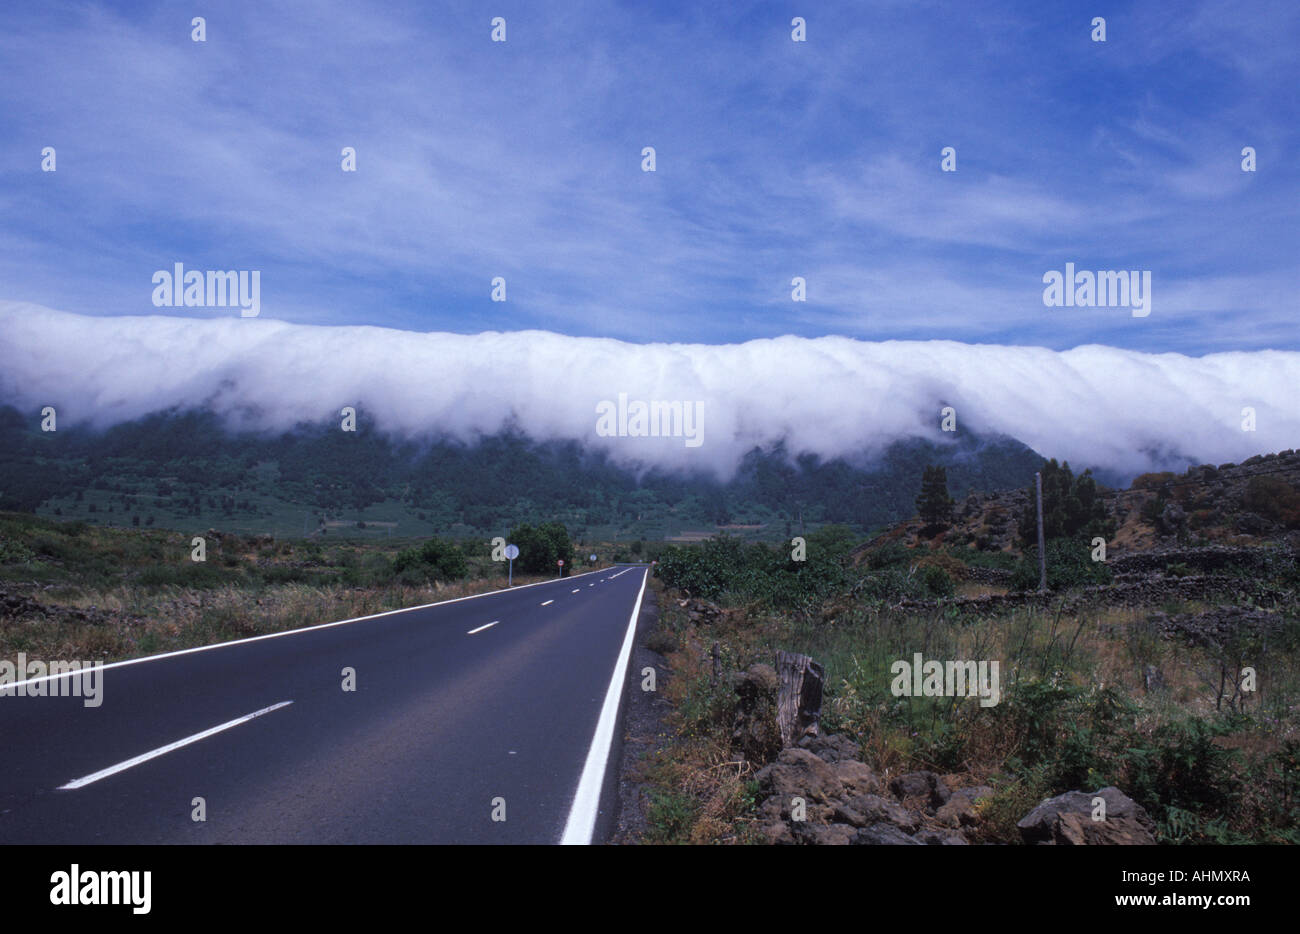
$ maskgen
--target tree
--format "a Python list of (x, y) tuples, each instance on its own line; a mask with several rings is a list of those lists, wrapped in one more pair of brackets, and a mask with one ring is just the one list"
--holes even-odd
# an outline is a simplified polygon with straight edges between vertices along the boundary
[(421, 580), (453, 581), (467, 577), (469, 572), (463, 551), (455, 543), (432, 537), (419, 548), (404, 549), (395, 557), (393, 567), (394, 573), (412, 583)]
[[(1109, 538), (1114, 532), (1114, 521), (1109, 519), (1099, 488), (1089, 469), (1076, 477), (1066, 461), (1059, 465), (1053, 458), (1042, 467), (1044, 539), (1048, 541), (1061, 538), (1081, 537), (1091, 539), (1094, 535)], [(1028, 489), (1028, 504), (1020, 517), (1018, 530), (1023, 548), (1035, 547), (1037, 542), (1036, 493), (1032, 484)]]
[(520, 570), (526, 573), (550, 574), (555, 571), (559, 560), (565, 561), (563, 573), (567, 574), (573, 565), (573, 547), (566, 527), (560, 522), (547, 522), (536, 526), (526, 524), (518, 526), (510, 533), (508, 541), (518, 547), (520, 552), (517, 564)]
[(948, 494), (946, 467), (928, 465), (924, 468), (920, 493), (915, 500), (916, 506), (923, 521), (930, 527), (937, 528), (950, 526), (954, 502)]

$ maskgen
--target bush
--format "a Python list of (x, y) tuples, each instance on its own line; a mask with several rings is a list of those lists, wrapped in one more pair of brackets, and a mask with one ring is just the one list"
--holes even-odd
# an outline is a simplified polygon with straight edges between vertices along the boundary
[(867, 557), (867, 566), (872, 569), (879, 569), (901, 565), (908, 563), (913, 558), (913, 551), (898, 543), (889, 543), (869, 553)]
[(0, 538), (0, 564), (11, 564), (26, 563), (35, 559), (36, 554), (20, 542)]
[(258, 574), (265, 584), (282, 584), (308, 582), (312, 579), (312, 575), (306, 569), (295, 567), (280, 566), (276, 567), (267, 567), (259, 569)]
[(744, 565), (743, 546), (740, 539), (724, 535), (710, 539), (695, 547), (675, 546), (664, 549), (655, 572), (667, 586), (682, 590), (696, 597), (713, 600), (732, 589)]
[[(1091, 549), (1087, 542), (1065, 539), (1055, 539), (1047, 542), (1047, 583), (1050, 591), (1110, 582), (1113, 576), (1109, 567), (1103, 562), (1094, 562), (1091, 558)], [(1027, 550), (1013, 573), (1011, 584), (1012, 590), (1027, 591), (1037, 589), (1039, 582), (1038, 550), (1034, 547)]]
[(1289, 528), (1300, 528), (1300, 494), (1287, 481), (1275, 476), (1254, 476), (1249, 482), (1243, 502), (1248, 509), (1266, 518), (1284, 523)]
[(648, 825), (646, 836), (649, 842), (662, 844), (686, 842), (691, 828), (700, 810), (700, 803), (692, 796), (684, 793), (651, 789), (649, 796), (649, 806), (646, 814)]
[(718, 600), (728, 596), (744, 600), (755, 600), (769, 607), (791, 609), (807, 608), (846, 587), (848, 579), (840, 557), (849, 550), (840, 534), (833, 529), (807, 535), (807, 553), (804, 561), (794, 561), (785, 545), (773, 547), (759, 543), (746, 546), (739, 538), (720, 536), (693, 547), (672, 546), (662, 552), (656, 572), (665, 584), (704, 599)]
[(404, 583), (416, 584), (430, 581), (451, 581), (463, 579), (469, 576), (469, 569), (464, 554), (457, 544), (437, 538), (431, 538), (420, 547), (403, 550), (395, 557), (392, 570), (395, 576)]
[(910, 575), (900, 568), (890, 567), (861, 579), (855, 587), (855, 593), (867, 600), (891, 601), (906, 597), (917, 597), (921, 595), (921, 586), (915, 575)]
[(1126, 754), (1128, 793), (1151, 811), (1164, 836), (1172, 842), (1241, 842), (1222, 838), (1223, 828), (1203, 819), (1202, 815), (1222, 817), (1237, 810), (1241, 784), (1235, 776), (1236, 751), (1219, 747), (1213, 740), (1229, 731), (1224, 725), (1193, 718), (1185, 721), (1160, 725), (1148, 742), (1133, 742)]
[(520, 552), (516, 565), (523, 573), (550, 574), (558, 570), (557, 561), (564, 560), (563, 575), (567, 575), (573, 567), (573, 547), (567, 528), (560, 522), (547, 522), (535, 527), (527, 524), (520, 525), (509, 534), (508, 542), (517, 546)]
[(199, 588), (209, 588), (228, 583), (237, 583), (243, 578), (239, 571), (226, 572), (202, 562), (194, 562), (187, 559), (180, 563), (159, 565), (147, 568), (140, 573), (137, 579), (139, 585), (145, 587), (164, 587), (169, 586)]
[(943, 568), (936, 566), (928, 566), (923, 570), (921, 583), (925, 593), (931, 597), (941, 597), (952, 596), (955, 592), (955, 585), (951, 578)]

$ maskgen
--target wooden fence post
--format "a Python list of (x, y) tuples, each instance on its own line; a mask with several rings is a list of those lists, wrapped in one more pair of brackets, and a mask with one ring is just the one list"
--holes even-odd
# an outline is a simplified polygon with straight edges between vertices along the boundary
[(824, 667), (808, 656), (779, 650), (776, 654), (776, 667), (779, 683), (777, 717), (783, 746), (793, 746), (806, 735), (817, 735), (822, 702)]

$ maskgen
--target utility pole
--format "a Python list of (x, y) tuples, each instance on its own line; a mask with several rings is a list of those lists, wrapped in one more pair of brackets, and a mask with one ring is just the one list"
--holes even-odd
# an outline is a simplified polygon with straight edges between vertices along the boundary
[(1045, 548), (1041, 472), (1036, 472), (1037, 528), (1037, 534), (1040, 570), (1040, 577), (1039, 588), (1040, 592), (1045, 592), (1047, 588), (1045, 557)]

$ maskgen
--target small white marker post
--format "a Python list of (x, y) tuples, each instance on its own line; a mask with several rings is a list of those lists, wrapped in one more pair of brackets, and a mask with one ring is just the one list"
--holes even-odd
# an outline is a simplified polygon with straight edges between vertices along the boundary
[(508, 577), (508, 587), (512, 586), (513, 560), (519, 555), (519, 550), (517, 546), (513, 544), (507, 544), (504, 550), (504, 554), (507, 558), (509, 562)]

